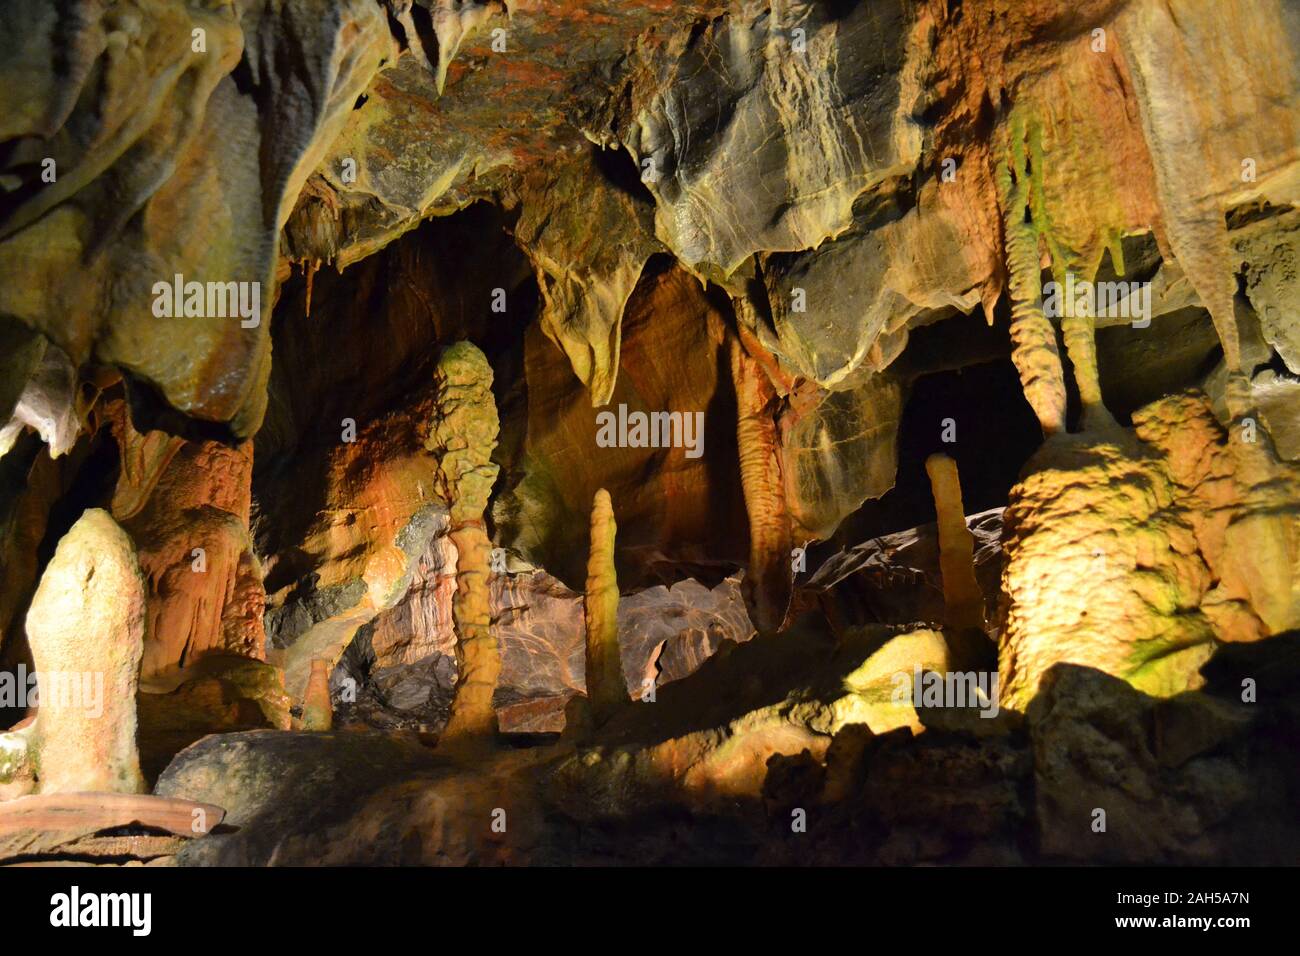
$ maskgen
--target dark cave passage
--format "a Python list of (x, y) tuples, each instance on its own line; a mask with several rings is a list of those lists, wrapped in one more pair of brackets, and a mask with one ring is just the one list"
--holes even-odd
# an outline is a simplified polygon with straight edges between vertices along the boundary
[(1023, 394), (1016, 368), (1010, 360), (1010, 341), (1003, 323), (990, 328), (977, 316), (959, 316), (914, 330), (898, 365), (912, 379), (898, 432), (898, 468), (894, 487), (881, 498), (868, 501), (844, 521), (832, 540), (816, 548), (818, 556), (878, 536), (934, 522), (934, 502), (924, 464), (929, 455), (940, 452), (955, 459), (960, 473), (965, 511), (970, 514), (1005, 505), (1011, 488), (1019, 478), (1023, 466), (1042, 443), (1041, 429)]

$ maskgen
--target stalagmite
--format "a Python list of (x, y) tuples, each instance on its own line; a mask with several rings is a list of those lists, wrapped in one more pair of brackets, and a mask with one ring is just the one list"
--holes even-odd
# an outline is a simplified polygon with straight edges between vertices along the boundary
[(329, 685), (330, 662), (322, 659), (314, 659), (311, 663), (311, 671), (307, 687), (303, 708), (302, 729), (314, 731), (326, 731), (332, 728), (333, 716)]
[(1068, 315), (1062, 318), (1063, 336), (1069, 357), (1073, 367), (1073, 375), (1078, 388), (1083, 409), (1083, 428), (1087, 430), (1104, 424), (1108, 421), (1113, 422), (1103, 404), (1098, 372), (1094, 332), (1095, 324), (1093, 316)]
[(1012, 302), (1011, 336), (1014, 344), (1013, 359), (1019, 373), (1026, 398), (1040, 421), (1045, 437), (1065, 431), (1066, 391), (1055, 331), (1042, 309), (1038, 232), (1028, 215), (1033, 197), (1033, 178), (1041, 175), (1041, 169), (1030, 169), (1025, 124), (1020, 117), (1012, 117), (1008, 162), (999, 164), (996, 175), (1005, 221), (1006, 256)]
[(785, 504), (779, 449), (780, 445), (772, 410), (775, 400), (775, 392), (757, 361), (747, 353), (739, 341), (733, 340), (730, 347), (730, 361), (738, 408), (737, 436), (742, 487), (750, 529), (749, 565), (744, 584), (746, 601), (756, 628), (761, 632), (777, 631), (783, 624), (791, 602), (791, 563), (792, 537), (789, 514)]
[(499, 470), (490, 458), (498, 440), (499, 420), (491, 389), (493, 374), (485, 355), (470, 342), (460, 342), (448, 348), (439, 361), (436, 374), (438, 415), (425, 446), (439, 458), (439, 488), (450, 510), (450, 538), (457, 551), (457, 588), (453, 602), (453, 614), (459, 639), (461, 674), (444, 739), (490, 740), (497, 729), (492, 697), (502, 665), (491, 626), (489, 575), (491, 544), (483, 524), (483, 515)]
[[(1100, 384), (1095, 338), (1095, 316), (1090, 310), (1078, 311), (1072, 303), (1067, 303), (1061, 319), (1063, 337), (1071, 364), (1082, 407), (1082, 426), (1085, 431), (1114, 426), (1115, 422), (1104, 404)], [(1084, 274), (1087, 281), (1093, 282), (1096, 271), (1091, 270)], [(1117, 263), (1118, 270), (1123, 273), (1122, 258)], [(1073, 263), (1066, 270), (1078, 274)]]
[(958, 663), (969, 663), (983, 652), (991, 652), (993, 646), (983, 637), (985, 620), (983, 595), (975, 575), (974, 564), (974, 539), (966, 524), (959, 477), (955, 461), (944, 454), (933, 454), (926, 459), (926, 465), (936, 509), (940, 556), (940, 567), (945, 604), (947, 635)]
[(38, 681), (38, 713), (29, 735), (41, 793), (92, 791), (136, 793), (145, 791), (136, 743), (136, 694), (145, 634), (145, 584), (131, 540), (104, 510), (87, 510), (62, 539), (43, 575), (27, 616), (26, 628)]
[(593, 502), (590, 529), (590, 547), (584, 606), (586, 634), (586, 687), (594, 721), (598, 724), (606, 720), (628, 700), (618, 643), (618, 611), (619, 593), (614, 561), (616, 526), (611, 497), (604, 488), (596, 492)]

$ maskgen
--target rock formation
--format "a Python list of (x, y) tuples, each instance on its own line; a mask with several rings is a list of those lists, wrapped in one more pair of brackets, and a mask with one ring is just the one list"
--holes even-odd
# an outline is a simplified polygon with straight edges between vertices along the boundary
[(40, 794), (92, 791), (135, 793), (145, 791), (136, 743), (136, 692), (146, 630), (144, 581), (131, 540), (104, 510), (89, 510), (70, 528), (44, 572), (27, 616), (26, 631), (31, 648), (39, 695), (38, 714), (25, 735)]
[(614, 562), (616, 526), (612, 503), (608, 492), (601, 488), (593, 500), (591, 519), (591, 541), (588, 562), (587, 586), (584, 596), (584, 618), (586, 638), (586, 689), (594, 720), (602, 724), (626, 702), (626, 683), (619, 651), (618, 616), (619, 594)]
[(461, 675), (445, 734), (449, 738), (489, 738), (496, 730), (492, 699), (500, 671), (500, 656), (491, 625), (488, 579), (491, 543), (483, 526), (483, 516), (499, 468), (489, 460), (498, 440), (498, 415), (491, 391), (492, 373), (484, 355), (469, 342), (453, 344), (438, 361), (436, 417), (425, 445), (438, 459), (439, 485), (450, 512), (449, 538), (457, 553), (457, 587), (453, 608), (461, 656)]
[(985, 620), (985, 598), (976, 577), (974, 554), (974, 537), (967, 527), (961, 496), (960, 482), (956, 466), (952, 459), (942, 454), (933, 454), (926, 459), (925, 466), (930, 479), (937, 517), (939, 560), (949, 644), (954, 650), (955, 663), (973, 667), (980, 663), (988, 644), (984, 636)]
[(749, 520), (749, 573), (745, 581), (748, 602), (757, 627), (762, 631), (775, 631), (784, 623), (790, 599), (791, 561), (794, 542), (786, 505), (776, 425), (773, 418), (776, 394), (758, 363), (737, 339), (731, 343), (730, 360), (738, 407), (737, 438), (740, 460), (740, 473)]
[(317, 659), (312, 662), (311, 671), (303, 704), (302, 727), (307, 730), (326, 731), (332, 728), (333, 716), (329, 684), (329, 662)]
[(1012, 303), (1011, 333), (1015, 346), (1013, 354), (1027, 400), (1035, 411), (1047, 437), (1064, 431), (1066, 392), (1054, 328), (1044, 315), (1041, 300), (1041, 277), (1038, 246), (1042, 224), (1031, 218), (1034, 206), (1042, 210), (1042, 169), (1041, 128), (1036, 124), (1027, 124), (1022, 113), (1012, 120), (1008, 134), (1007, 160), (998, 167), (997, 181), (1004, 212), (1009, 287)]
[(1197, 672), (1219, 641), (1253, 641), (1294, 627), (1295, 561), (1292, 540), (1296, 505), (1282, 505), (1265, 487), (1291, 499), (1282, 488), (1294, 486), (1294, 467), (1276, 460), (1266, 442), (1259, 445), (1260, 471), (1255, 477), (1242, 474), (1230, 435), (1214, 420), (1203, 395), (1190, 393), (1156, 402), (1136, 415), (1137, 435), (1118, 442), (1103, 439), (1044, 451), (1031, 475), (1014, 489), (1006, 517), (1008, 558), (1003, 585), (1007, 616), (1001, 639), (1005, 686), (1011, 697), (1027, 703), (1036, 692), (1038, 677), (1058, 660), (1094, 666), (1152, 694), (1171, 695), (1200, 684)]

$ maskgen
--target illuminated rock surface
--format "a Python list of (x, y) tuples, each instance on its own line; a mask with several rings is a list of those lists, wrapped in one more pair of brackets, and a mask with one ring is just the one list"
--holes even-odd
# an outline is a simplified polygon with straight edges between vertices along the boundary
[(43, 575), (27, 616), (26, 628), (36, 671), (45, 678), (39, 684), (39, 710), (29, 736), (39, 791), (44, 794), (89, 791), (136, 793), (144, 790), (136, 744), (135, 698), (146, 629), (144, 580), (131, 542), (123, 530), (104, 511), (92, 510), (83, 515), (63, 539)]
[(1126, 679), (1148, 693), (1164, 697), (1199, 685), (1198, 671), (1220, 641), (1252, 641), (1297, 627), (1297, 522), (1300, 518), (1296, 466), (1279, 461), (1264, 439), (1252, 444), (1226, 432), (1215, 420), (1203, 395), (1189, 393), (1160, 401), (1135, 414), (1136, 437), (1117, 442), (1082, 439), (1046, 446), (1015, 489), (1005, 516), (1007, 562), (1003, 580), (1006, 619), (1001, 638), (1001, 666), (1009, 701), (1023, 707), (1036, 695), (1039, 677), (1055, 662), (1085, 664)]

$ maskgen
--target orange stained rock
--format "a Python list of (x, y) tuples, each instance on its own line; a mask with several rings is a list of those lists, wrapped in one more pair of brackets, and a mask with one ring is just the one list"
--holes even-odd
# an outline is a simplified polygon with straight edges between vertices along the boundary
[(759, 632), (777, 631), (782, 627), (789, 609), (792, 595), (792, 530), (786, 503), (780, 459), (780, 445), (774, 418), (775, 390), (759, 364), (736, 339), (730, 342), (730, 361), (738, 408), (737, 433), (741, 478), (750, 531), (749, 565), (744, 584), (746, 600)]
[(318, 658), (311, 661), (311, 669), (303, 709), (302, 726), (304, 730), (319, 731), (329, 731), (332, 727), (333, 714), (329, 686), (330, 661)]
[(166, 682), (206, 654), (230, 653), (256, 660), (265, 658), (263, 618), (265, 600), (260, 563), (254, 552), (249, 528), (254, 443), (250, 440), (233, 447), (214, 440), (184, 440), (154, 429), (141, 434), (134, 428), (125, 399), (112, 397), (100, 404), (121, 453), (122, 467), (112, 500), (113, 515), (133, 538), (148, 585), (148, 623), (140, 678), (147, 684)]

